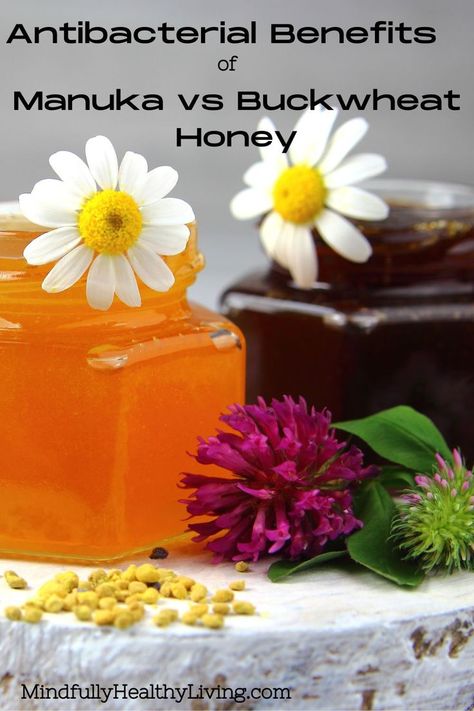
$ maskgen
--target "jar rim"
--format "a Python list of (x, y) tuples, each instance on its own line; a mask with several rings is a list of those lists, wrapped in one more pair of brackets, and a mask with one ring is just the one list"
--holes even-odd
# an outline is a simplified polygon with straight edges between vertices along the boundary
[(388, 201), (399, 201), (411, 206), (429, 210), (432, 209), (438, 211), (467, 208), (474, 208), (474, 186), (466, 184), (432, 180), (393, 178), (384, 178), (364, 182), (364, 187), (374, 192)]

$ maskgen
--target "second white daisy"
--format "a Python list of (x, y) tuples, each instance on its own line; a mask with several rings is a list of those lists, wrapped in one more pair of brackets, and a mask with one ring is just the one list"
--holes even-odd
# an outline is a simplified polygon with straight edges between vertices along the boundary
[(31, 193), (20, 195), (20, 208), (27, 219), (51, 229), (31, 242), (23, 252), (28, 264), (39, 265), (57, 262), (43, 281), (42, 288), (51, 293), (61, 292), (73, 286), (87, 271), (86, 296), (91, 307), (102, 310), (110, 308), (115, 293), (124, 304), (134, 307), (140, 306), (141, 298), (134, 271), (148, 288), (161, 292), (169, 290), (175, 281), (174, 275), (161, 256), (180, 254), (186, 247), (189, 235), (187, 224), (195, 220), (191, 205), (179, 199), (165, 197), (177, 184), (178, 174), (172, 167), (162, 166), (149, 171), (144, 156), (127, 151), (119, 167), (116, 153), (111, 142), (105, 136), (98, 136), (86, 142), (86, 163), (72, 152), (60, 151), (51, 156), (50, 163), (60, 180), (47, 179), (36, 183)]
[(249, 219), (264, 215), (260, 227), (260, 236), (267, 254), (283, 267), (289, 270), (295, 283), (302, 288), (311, 288), (317, 279), (318, 265), (313, 230), (339, 255), (354, 262), (366, 262), (372, 253), (370, 243), (355, 225), (345, 217), (366, 220), (379, 220), (387, 218), (388, 206), (378, 196), (354, 186), (362, 181), (382, 173), (386, 168), (386, 160), (379, 154), (360, 154), (347, 158), (348, 153), (363, 138), (369, 126), (362, 117), (349, 120), (334, 132), (331, 139), (330, 134), (338, 111), (321, 109), (305, 111), (295, 126), (296, 135), (289, 151), (291, 164), (278, 146), (273, 123), (267, 117), (261, 120), (258, 129), (268, 131), (274, 139), (271, 145), (260, 149), (262, 160), (250, 167), (244, 175), (244, 181), (249, 187), (236, 195), (231, 203), (231, 211), (237, 219)]

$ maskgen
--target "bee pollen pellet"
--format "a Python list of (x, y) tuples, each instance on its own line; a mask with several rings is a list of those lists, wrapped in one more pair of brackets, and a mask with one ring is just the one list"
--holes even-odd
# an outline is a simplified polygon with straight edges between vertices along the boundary
[(219, 603), (219, 602), (214, 604), (212, 608), (214, 613), (217, 614), (221, 615), (225, 615), (229, 614), (230, 610), (230, 607), (228, 603)]
[(16, 589), (23, 589), (27, 587), (27, 583), (25, 579), (24, 579), (12, 570), (7, 570), (9, 571), (5, 571), (4, 576), (7, 583), (11, 588)]
[(190, 609), (182, 614), (181, 619), (182, 623), (188, 625), (195, 625), (199, 618), (199, 616), (194, 613)]
[(255, 612), (255, 607), (252, 603), (240, 600), (233, 603), (233, 609), (236, 614), (243, 615), (253, 615)]
[(31, 623), (38, 623), (41, 619), (44, 613), (39, 608), (32, 606), (26, 606), (23, 611), (22, 619), (26, 622)]
[(122, 612), (118, 613), (114, 620), (114, 626), (119, 629), (125, 629), (129, 627), (134, 624), (135, 620), (133, 616), (130, 612), (124, 611), (120, 611)]
[(190, 591), (190, 599), (195, 602), (198, 602), (206, 598), (208, 592), (206, 587), (201, 584), (197, 583), (193, 585)]
[(160, 574), (158, 570), (154, 566), (150, 564), (143, 564), (136, 569), (136, 580), (145, 583), (154, 583), (160, 581)]
[(247, 562), (243, 561), (238, 561), (235, 565), (235, 570), (238, 572), (248, 572), (249, 570), (249, 566)]
[(171, 592), (174, 598), (179, 599), (186, 599), (187, 595), (187, 591), (185, 587), (182, 583), (175, 583), (171, 584)]
[(93, 619), (96, 624), (101, 626), (104, 625), (110, 625), (114, 623), (115, 614), (112, 609), (96, 609), (92, 614)]
[(20, 608), (16, 606), (7, 606), (4, 611), (5, 615), (9, 620), (14, 621), (20, 621), (22, 618), (22, 612)]
[(233, 581), (229, 584), (229, 588), (234, 591), (243, 591), (245, 588), (246, 584), (244, 580), (235, 580), (237, 581)]
[(46, 612), (52, 613), (56, 613), (60, 612), (63, 608), (64, 604), (63, 598), (62, 598), (57, 595), (52, 595), (43, 602), (43, 607)]
[(89, 621), (92, 617), (92, 612), (91, 608), (87, 605), (79, 605), (73, 608), (74, 613), (77, 619), (81, 621)]
[(207, 613), (201, 617), (201, 621), (204, 626), (212, 629), (216, 629), (221, 628), (224, 624), (224, 619), (222, 615), (217, 614)]
[(212, 602), (230, 602), (234, 599), (234, 595), (232, 591), (227, 589), (220, 589), (215, 592), (212, 598), (211, 597)]

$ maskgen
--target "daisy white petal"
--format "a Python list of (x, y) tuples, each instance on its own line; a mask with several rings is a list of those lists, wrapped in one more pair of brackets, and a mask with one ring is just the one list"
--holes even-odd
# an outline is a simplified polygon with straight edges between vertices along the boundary
[(100, 310), (107, 310), (111, 305), (113, 301), (115, 289), (115, 273), (113, 259), (110, 255), (103, 254), (99, 254), (92, 263), (87, 276), (86, 293), (87, 301), (92, 308)]
[(242, 180), (249, 186), (258, 189), (271, 192), (274, 183), (281, 171), (275, 169), (271, 164), (261, 161), (252, 165), (245, 173)]
[(288, 161), (286, 155), (282, 153), (283, 148), (276, 134), (276, 129), (271, 119), (267, 117), (263, 117), (258, 124), (258, 131), (264, 131), (270, 134), (272, 139), (270, 144), (259, 148), (262, 159), (265, 162), (275, 170), (281, 170), (288, 167)]
[(128, 306), (133, 307), (139, 307), (141, 304), (141, 297), (133, 270), (129, 262), (125, 256), (121, 255), (112, 257), (115, 274), (115, 291), (119, 299)]
[(367, 121), (362, 118), (354, 118), (345, 123), (335, 131), (327, 147), (323, 158), (317, 167), (323, 175), (330, 172), (336, 168), (346, 156), (360, 141), (366, 133), (369, 126)]
[(293, 242), (296, 234), (296, 224), (282, 220), (281, 228), (274, 248), (274, 260), (287, 270), (289, 268), (290, 252), (293, 246)]
[(291, 275), (298, 286), (302, 288), (308, 288), (312, 287), (317, 277), (318, 268), (316, 251), (312, 234), (308, 227), (293, 225), (293, 234), (289, 242), (288, 257), (288, 265)]
[(159, 225), (172, 225), (185, 224), (193, 222), (195, 218), (194, 213), (190, 205), (181, 199), (173, 198), (165, 198), (156, 202), (144, 206), (141, 211), (144, 224)]
[(103, 136), (97, 136), (88, 140), (85, 148), (86, 156), (90, 171), (98, 185), (103, 189), (116, 189), (118, 178), (118, 162), (115, 150), (110, 140)]
[(63, 227), (48, 232), (38, 237), (28, 244), (24, 251), (24, 256), (27, 262), (32, 265), (42, 265), (58, 259), (65, 255), (80, 243), (82, 239), (78, 231), (75, 227)]
[(87, 198), (96, 191), (96, 184), (88, 167), (84, 161), (72, 152), (66, 151), (60, 151), (53, 154), (49, 160), (51, 166), (61, 180), (75, 193), (83, 198)]
[(154, 169), (148, 173), (141, 187), (137, 192), (137, 200), (140, 205), (147, 205), (163, 198), (174, 188), (178, 180), (178, 174), (176, 170), (168, 166), (161, 166)]
[(238, 219), (247, 219), (254, 218), (267, 212), (273, 207), (273, 200), (271, 195), (266, 193), (262, 190), (258, 190), (253, 188), (248, 188), (236, 194), (230, 204), (230, 209), (233, 216)]
[(158, 226), (148, 225), (143, 227), (138, 242), (159, 254), (166, 256), (180, 254), (185, 248), (189, 238), (190, 233), (189, 229), (186, 225)]
[(281, 232), (283, 228), (283, 218), (276, 212), (272, 210), (264, 219), (260, 227), (260, 236), (265, 250), (270, 257), (274, 258), (276, 251), (276, 246)]
[(389, 207), (381, 198), (374, 194), (353, 186), (347, 186), (338, 188), (329, 191), (326, 197), (326, 201), (327, 206), (349, 217), (366, 220), (384, 220), (388, 215), (389, 211)]
[(328, 110), (321, 107), (317, 109), (305, 111), (296, 124), (295, 129), (297, 132), (289, 150), (292, 163), (297, 164), (302, 163), (312, 166), (317, 163), (325, 150), (329, 135), (338, 113), (337, 109)]
[(43, 281), (42, 288), (49, 293), (55, 293), (63, 291), (69, 288), (79, 280), (88, 268), (92, 261), (94, 255), (93, 251), (84, 245), (79, 245), (59, 260)]
[(52, 204), (36, 199), (30, 193), (19, 195), (19, 203), (22, 214), (33, 223), (47, 227), (52, 227), (73, 226), (77, 220), (74, 212), (63, 207), (59, 204)]
[(128, 250), (128, 257), (133, 268), (142, 281), (150, 288), (156, 291), (168, 291), (173, 285), (175, 281), (173, 273), (165, 263), (161, 257), (145, 246), (138, 244)]
[(35, 184), (31, 193), (32, 196), (35, 201), (53, 205), (58, 204), (72, 214), (75, 214), (80, 208), (83, 202), (83, 198), (79, 195), (71, 190), (67, 184), (60, 180), (52, 179), (44, 179)]
[(325, 186), (330, 189), (352, 184), (357, 183), (380, 174), (386, 170), (386, 162), (383, 156), (376, 154), (359, 154), (348, 158), (344, 161), (333, 171), (324, 176)]
[(120, 190), (129, 194), (137, 201), (139, 194), (147, 175), (148, 169), (148, 165), (146, 160), (142, 155), (129, 151), (125, 153), (121, 162), (118, 177), (118, 185)]
[(345, 258), (358, 263), (366, 262), (373, 252), (370, 243), (354, 225), (343, 217), (332, 211), (325, 208), (315, 220), (316, 227), (321, 237), (336, 253)]

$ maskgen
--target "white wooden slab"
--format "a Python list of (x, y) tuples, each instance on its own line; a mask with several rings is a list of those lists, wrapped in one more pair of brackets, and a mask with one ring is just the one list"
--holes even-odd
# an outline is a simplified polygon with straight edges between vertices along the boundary
[[(271, 584), (264, 575), (267, 563), (254, 566), (251, 574), (238, 575), (230, 564), (211, 566), (208, 555), (184, 548), (171, 553), (164, 565), (203, 581), (212, 590), (244, 576), (249, 589), (238, 597), (257, 603), (259, 616), (228, 618), (226, 628), (216, 632), (179, 625), (157, 630), (148, 618), (126, 632), (76, 622), (71, 614), (46, 615), (38, 626), (0, 619), (0, 707), (6, 709), (128, 709), (220, 709), (305, 709), (329, 711), (362, 709), (463, 711), (474, 708), (474, 575), (469, 573), (427, 580), (417, 591), (405, 591), (367, 572), (351, 572), (328, 568), (300, 575), (279, 584)], [(90, 691), (116, 684), (149, 689), (151, 684), (179, 688), (193, 683), (195, 695), (201, 684), (208, 687), (291, 688), (292, 700), (248, 700), (241, 704), (227, 700), (184, 700), (179, 705), (169, 697), (161, 700), (120, 698), (103, 704), (95, 698), (87, 700), (22, 699), (23, 683), (43, 694), (47, 687), (63, 688), (74, 683)], [(24, 562), (0, 561), (0, 572), (12, 567), (34, 587), (68, 566)], [(29, 598), (31, 591), (11, 591), (0, 578), (0, 608)], [(85, 577), (89, 569), (74, 567)], [(175, 602), (183, 610), (188, 604)]]

